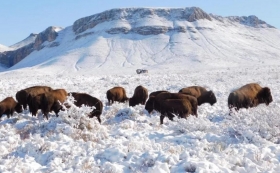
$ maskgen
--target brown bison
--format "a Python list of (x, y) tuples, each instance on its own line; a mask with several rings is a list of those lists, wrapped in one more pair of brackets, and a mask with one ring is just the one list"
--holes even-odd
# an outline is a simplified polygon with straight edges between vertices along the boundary
[(267, 106), (268, 105), (273, 101), (270, 89), (267, 87), (262, 88), (259, 84), (255, 83), (249, 83), (234, 91), (229, 94), (228, 101), (228, 106), (231, 113), (233, 108), (237, 111), (241, 108), (246, 108), (246, 109), (250, 107), (255, 107), (260, 104), (264, 102)]
[(171, 93), (167, 92), (163, 92), (159, 94), (155, 97), (158, 102), (159, 100), (159, 102), (163, 100), (170, 99), (185, 99), (189, 100), (189, 101), (191, 104), (192, 109), (191, 114), (195, 115), (197, 118), (198, 114), (197, 116), (197, 110), (198, 102), (196, 98), (190, 95), (183, 94), (179, 93)]
[(13, 97), (8, 97), (6, 98), (0, 102), (0, 119), (4, 113), (5, 114), (6, 114), (9, 119), (12, 114), (13, 116), (14, 111), (19, 112), (17, 113), (21, 113), (23, 110), (21, 105), (17, 102), (15, 100)]
[(204, 88), (200, 86), (192, 86), (190, 87), (184, 88), (179, 91), (179, 93), (188, 94), (186, 95), (191, 95), (197, 98), (198, 104), (199, 105), (206, 103), (210, 103), (208, 104), (213, 105), (217, 102), (214, 92), (213, 94), (213, 91), (208, 91)]
[(34, 86), (32, 87), (31, 87), (21, 90), (16, 93), (16, 98), (19, 104), (23, 105), (23, 107), (26, 111), (27, 107), (28, 101), (27, 99), (30, 94), (33, 97), (37, 95), (51, 91), (52, 91), (52, 88), (47, 86)]
[(148, 90), (144, 87), (140, 85), (141, 86), (138, 86), (135, 88), (133, 96), (129, 99), (129, 106), (134, 106), (140, 104), (144, 105), (148, 97)]
[(121, 102), (125, 102), (129, 99), (126, 95), (126, 92), (124, 88), (122, 87), (115, 87), (107, 91), (107, 93), (106, 93), (109, 105), (114, 103), (116, 101)]
[(152, 97), (154, 97), (161, 93), (165, 92), (169, 92), (168, 91), (162, 90), (158, 91), (155, 91), (149, 94), (149, 98)]
[(58, 116), (58, 112), (62, 109), (62, 105), (60, 104), (63, 104), (67, 97), (67, 93), (66, 90), (62, 89), (58, 89), (42, 94), (41, 99), (41, 108), (42, 112), (47, 119), (48, 119), (48, 115), (50, 111), (54, 111), (56, 114), (56, 116)]
[(84, 93), (83, 93), (72, 92), (67, 95), (73, 96), (75, 100), (74, 104), (78, 107), (81, 107), (83, 105), (90, 106), (94, 106), (95, 108), (89, 115), (90, 118), (97, 117), (98, 120), (101, 125), (101, 120), (100, 116), (102, 113), (103, 107), (103, 103), (98, 99), (88, 94)]
[(195, 97), (183, 94), (177, 93), (161, 92), (163, 93), (161, 93), (154, 97), (150, 97), (146, 103), (145, 108), (149, 113), (153, 110), (155, 110), (161, 113), (160, 123), (162, 124), (165, 116), (168, 116), (169, 119), (172, 120), (174, 116), (173, 113), (178, 114), (180, 118), (185, 118), (189, 115), (192, 114), (197, 116), (197, 100)]
[(150, 97), (146, 103), (145, 108), (147, 110), (150, 112), (153, 110), (155, 110), (161, 113), (160, 120), (160, 124), (163, 124), (164, 117), (166, 116), (171, 120), (173, 120), (174, 115), (172, 114), (179, 114), (177, 115), (181, 118), (185, 118), (191, 114), (192, 114), (192, 106), (189, 100), (185, 99), (168, 99), (159, 101), (155, 99), (157, 98), (155, 97)]

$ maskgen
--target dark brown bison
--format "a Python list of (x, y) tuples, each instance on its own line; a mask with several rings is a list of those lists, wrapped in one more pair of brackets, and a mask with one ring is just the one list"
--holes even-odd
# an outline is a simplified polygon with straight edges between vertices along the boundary
[(149, 98), (152, 97), (154, 97), (161, 93), (165, 92), (169, 92), (168, 91), (162, 90), (158, 91), (155, 91), (149, 94)]
[(98, 99), (88, 94), (84, 93), (83, 93), (72, 92), (67, 95), (73, 96), (75, 100), (74, 103), (77, 107), (81, 107), (82, 105), (89, 106), (94, 106), (95, 108), (89, 115), (90, 118), (97, 117), (98, 120), (101, 125), (101, 120), (100, 115), (102, 114), (103, 108), (103, 103)]
[(0, 119), (4, 113), (5, 114), (6, 114), (9, 119), (12, 114), (13, 116), (14, 111), (19, 112), (17, 113), (21, 113), (23, 110), (21, 105), (17, 102), (15, 100), (13, 97), (8, 97), (6, 98), (0, 102)]
[(161, 93), (154, 97), (150, 97), (146, 103), (145, 108), (149, 113), (153, 110), (155, 110), (161, 113), (161, 116), (160, 121), (162, 125), (163, 121), (163, 120), (166, 115), (169, 119), (172, 120), (174, 116), (173, 113), (178, 114), (180, 118), (185, 118), (189, 115), (192, 114), (197, 116), (197, 100), (195, 97), (188, 95), (177, 93), (161, 92), (163, 93)]
[(246, 108), (246, 109), (250, 107), (255, 107), (260, 104), (264, 102), (267, 106), (268, 105), (273, 101), (270, 89), (267, 87), (262, 88), (259, 84), (255, 83), (249, 83), (234, 91), (229, 94), (228, 101), (228, 106), (231, 113), (233, 108), (237, 111), (241, 108)]
[(204, 88), (200, 86), (192, 86), (190, 87), (184, 88), (179, 91), (179, 93), (188, 94), (186, 95), (191, 95), (197, 98), (198, 104), (199, 105), (206, 103), (209, 103), (210, 105), (214, 105), (217, 101), (215, 94), (214, 95), (213, 91), (208, 91)]
[(140, 104), (144, 105), (148, 97), (148, 90), (144, 87), (140, 85), (141, 86), (138, 86), (135, 88), (133, 96), (129, 99), (129, 106), (134, 106)]
[(34, 86), (32, 87), (31, 87), (21, 90), (16, 93), (16, 98), (19, 104), (23, 105), (23, 107), (26, 111), (27, 107), (28, 101), (27, 99), (30, 94), (33, 97), (39, 94), (45, 93), (53, 90), (51, 89), (53, 88), (46, 86)]
[(126, 95), (126, 92), (124, 88), (122, 87), (115, 87), (107, 91), (106, 96), (107, 94), (108, 103), (109, 105), (114, 103), (115, 101), (120, 102), (125, 102), (129, 99)]
[(62, 109), (62, 105), (66, 99), (67, 97), (67, 93), (65, 89), (57, 89), (46, 93), (42, 94), (41, 99), (41, 110), (45, 117), (48, 119), (48, 116), (49, 112), (53, 111), (57, 114), (55, 115), (58, 116), (58, 112)]
[(150, 97), (146, 103), (145, 108), (147, 110), (150, 112), (153, 110), (159, 111), (161, 115), (160, 118), (160, 124), (163, 124), (164, 117), (166, 116), (171, 120), (173, 120), (174, 114), (176, 114), (181, 118), (185, 118), (191, 114), (192, 114), (192, 106), (190, 101), (186, 99), (168, 99), (159, 101), (155, 99), (157, 98), (155, 97)]
[(195, 115), (197, 118), (197, 110), (198, 102), (196, 98), (190, 95), (183, 94), (179, 93), (171, 93), (167, 92), (163, 92), (159, 94), (155, 97), (158, 102), (159, 100), (159, 102), (163, 100), (170, 99), (186, 99), (191, 103), (192, 109), (191, 114)]

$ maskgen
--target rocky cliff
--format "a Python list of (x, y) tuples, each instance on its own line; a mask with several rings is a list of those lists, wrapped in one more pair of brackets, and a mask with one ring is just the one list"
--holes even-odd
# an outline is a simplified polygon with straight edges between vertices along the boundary
[(193, 22), (197, 20), (204, 19), (211, 21), (211, 17), (201, 9), (196, 7), (191, 7), (189, 8), (176, 8), (172, 9), (168, 8), (132, 8), (114, 9), (80, 19), (74, 22), (73, 26), (73, 30), (75, 34), (79, 34), (89, 29), (93, 28), (99, 24), (104, 23), (111, 21), (118, 20), (126, 23), (126, 28), (125, 26), (109, 28), (106, 32), (110, 34), (129, 33), (136, 33), (142, 35), (155, 35), (165, 33), (169, 31), (174, 30), (183, 31), (179, 28), (168, 27), (164, 25), (156, 24), (150, 25), (148, 24), (143, 26), (141, 23), (144, 19), (160, 19), (164, 20), (168, 22), (179, 21), (184, 21)]
[[(61, 29), (62, 28), (58, 27), (51, 26), (42, 32), (38, 34), (33, 34), (33, 33), (28, 37), (35, 37), (34, 42), (32, 42), (24, 46), (22, 46), (17, 49), (10, 51), (1, 52), (0, 55), (0, 63), (6, 66), (6, 67), (10, 67), (17, 63), (23, 59), (35, 50), (39, 50), (43, 48), (44, 46), (43, 42), (44, 43), (46, 41), (51, 42), (55, 40), (58, 35), (57, 31)], [(59, 45), (57, 44), (51, 44), (54, 45)]]

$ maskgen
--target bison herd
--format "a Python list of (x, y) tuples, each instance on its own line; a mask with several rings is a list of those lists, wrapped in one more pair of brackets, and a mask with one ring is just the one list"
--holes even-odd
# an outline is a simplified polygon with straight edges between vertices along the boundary
[[(119, 86), (109, 89), (106, 93), (109, 106), (115, 102), (128, 102), (131, 107), (139, 104), (144, 105), (146, 110), (150, 113), (154, 110), (160, 112), (160, 123), (163, 124), (164, 117), (168, 116), (169, 120), (173, 120), (174, 114), (181, 118), (186, 118), (191, 115), (198, 116), (197, 111), (199, 105), (206, 103), (213, 105), (217, 102), (217, 100), (213, 91), (208, 91), (204, 88), (200, 86), (192, 86), (183, 88), (177, 93), (171, 93), (167, 91), (157, 91), (151, 92), (148, 96), (148, 90), (144, 87), (140, 85), (135, 88), (133, 96), (130, 98), (127, 97), (125, 89)], [(48, 115), (52, 110), (58, 117), (58, 112), (64, 108), (69, 108), (70, 106), (64, 103), (69, 95), (75, 99), (74, 103), (77, 107), (81, 107), (83, 105), (96, 107), (88, 116), (91, 118), (96, 117), (100, 124), (101, 122), (100, 114), (102, 114), (103, 104), (100, 100), (88, 94), (84, 93), (72, 92), (68, 93), (65, 89), (53, 89), (47, 86), (34, 86), (18, 91), (16, 94), (16, 100), (12, 97), (8, 97), (0, 102), (0, 118), (5, 113), (9, 119), (11, 115), (13, 115), (14, 111), (20, 113), (28, 108), (32, 116), (36, 116), (39, 108), (46, 119), (48, 119)], [(229, 94), (228, 99), (228, 106), (231, 114), (233, 110), (237, 111), (241, 108), (255, 107), (263, 102), (267, 105), (273, 101), (270, 89), (267, 87), (262, 88), (258, 83), (251, 83), (245, 85)]]

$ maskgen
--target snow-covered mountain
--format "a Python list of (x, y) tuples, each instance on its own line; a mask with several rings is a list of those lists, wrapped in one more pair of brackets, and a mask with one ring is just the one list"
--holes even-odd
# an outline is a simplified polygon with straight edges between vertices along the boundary
[[(280, 30), (275, 28), (254, 16), (242, 17), (223, 17), (207, 13), (196, 7), (189, 8), (130, 8), (114, 9), (80, 19), (74, 22), (74, 24), (64, 29), (56, 27), (50, 27), (43, 32), (43, 37), (36, 37), (33, 43), (22, 47), (17, 45), (12, 47), (20, 47), (20, 51), (16, 50), (7, 55), (5, 52), (0, 54), (0, 62), (13, 69), (32, 67), (38, 69), (45, 69), (51, 66), (56, 66), (59, 71), (73, 71), (88, 70), (92, 69), (104, 72), (104, 69), (110, 69), (110, 71), (117, 68), (129, 69), (142, 68), (152, 69), (156, 67), (166, 69), (171, 65), (176, 65), (178, 70), (223, 67), (260, 64), (272, 64), (279, 63), (280, 51)], [(47, 39), (51, 35), (51, 39)]]

